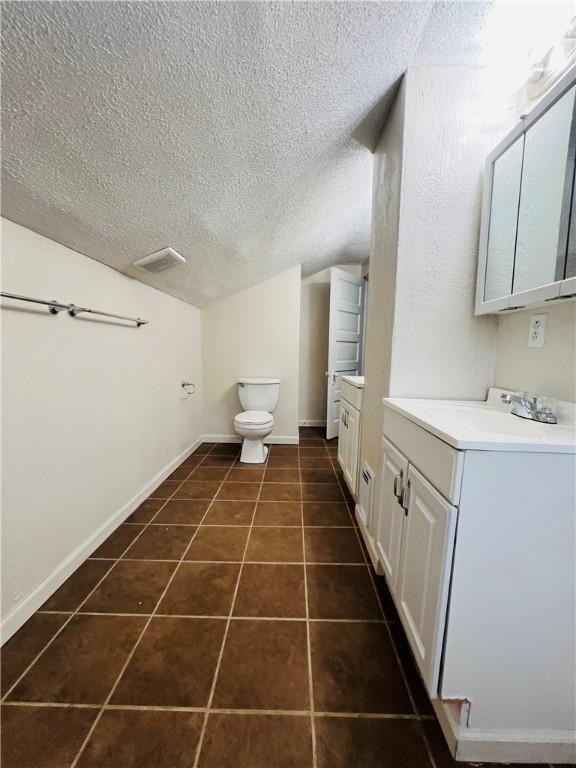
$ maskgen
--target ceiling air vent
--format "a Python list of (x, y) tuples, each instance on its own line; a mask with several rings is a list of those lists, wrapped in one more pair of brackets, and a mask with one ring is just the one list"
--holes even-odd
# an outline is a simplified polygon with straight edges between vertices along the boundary
[(186, 263), (186, 259), (173, 249), (168, 247), (136, 260), (132, 264), (150, 273), (157, 273), (166, 270), (183, 263)]

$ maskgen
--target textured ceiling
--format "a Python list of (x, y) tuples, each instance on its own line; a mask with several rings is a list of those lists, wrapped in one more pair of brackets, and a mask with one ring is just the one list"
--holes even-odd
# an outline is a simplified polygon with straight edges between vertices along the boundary
[[(3, 212), (4, 216), (199, 307), (301, 262), (305, 274), (335, 263), (362, 261), (368, 256), (372, 161), (370, 151), (401, 75), (410, 63), (467, 63), (478, 54), (473, 44), (491, 3), (459, 2), (451, 3), (403, 2), (8, 2), (2, 3), (3, 69), (2, 119), (3, 139)], [(128, 266), (133, 260), (168, 245), (183, 253), (188, 263), (159, 275), (148, 275)]]

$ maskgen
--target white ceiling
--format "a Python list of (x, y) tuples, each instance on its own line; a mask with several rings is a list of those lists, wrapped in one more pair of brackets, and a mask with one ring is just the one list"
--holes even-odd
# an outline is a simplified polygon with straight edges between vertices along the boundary
[[(3, 215), (55, 240), (198, 306), (263, 280), (300, 262), (308, 274), (331, 264), (361, 261), (368, 257), (372, 162), (370, 153), (399, 79), (409, 64), (479, 63), (478, 32), (484, 27), (492, 2), (423, 2), (5, 2), (2, 7), (3, 65), (2, 125), (3, 133)], [(180, 251), (188, 263), (156, 276), (129, 267), (133, 260), (168, 245)], [(5, 288), (25, 292), (26, 285)]]

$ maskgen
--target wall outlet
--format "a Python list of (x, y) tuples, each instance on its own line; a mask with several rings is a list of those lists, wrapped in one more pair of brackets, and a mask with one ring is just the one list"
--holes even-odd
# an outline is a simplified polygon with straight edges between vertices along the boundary
[(547, 314), (531, 315), (528, 344), (528, 347), (539, 348), (544, 347), (545, 341), (547, 317)]

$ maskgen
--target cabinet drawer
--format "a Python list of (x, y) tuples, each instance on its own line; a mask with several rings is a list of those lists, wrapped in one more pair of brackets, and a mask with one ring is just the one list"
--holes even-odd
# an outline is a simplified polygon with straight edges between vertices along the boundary
[(361, 411), (362, 407), (362, 403), (363, 389), (355, 386), (343, 380), (341, 386), (341, 397), (358, 410)]
[(385, 405), (384, 410), (384, 436), (409, 459), (411, 464), (415, 466), (444, 497), (454, 504), (458, 503), (460, 492), (464, 459), (464, 452), (456, 450), (438, 438), (403, 416)]

